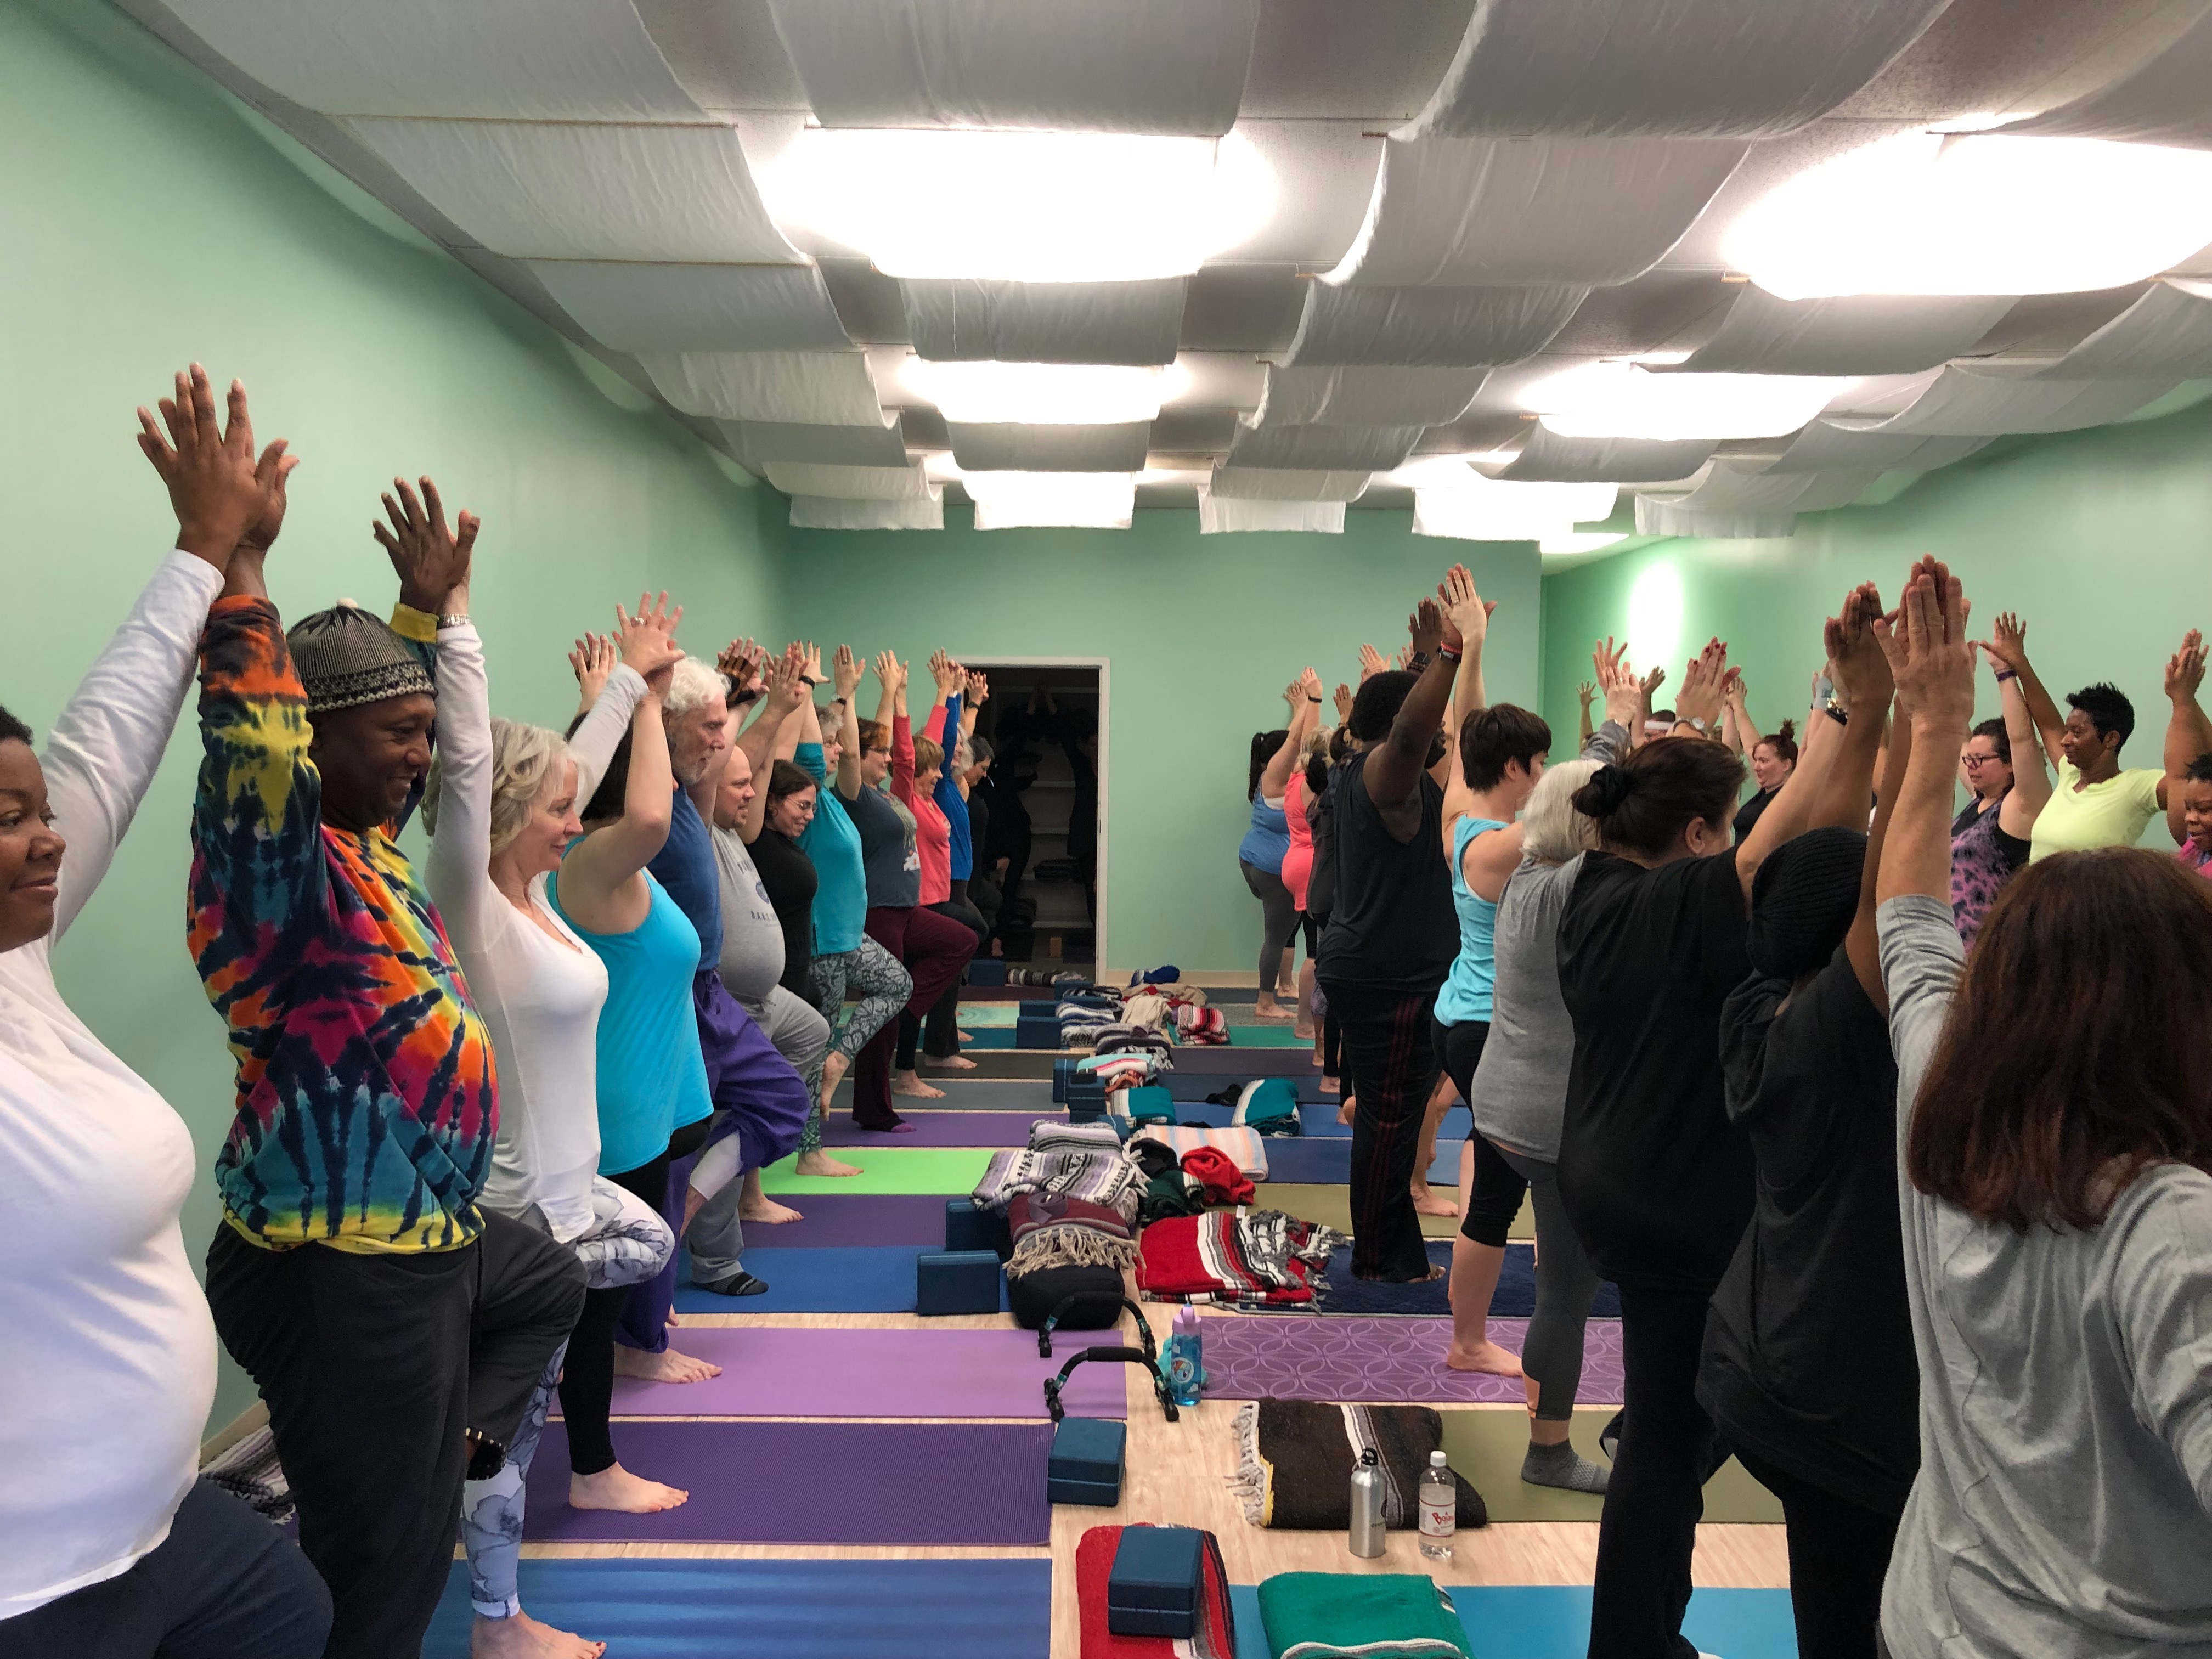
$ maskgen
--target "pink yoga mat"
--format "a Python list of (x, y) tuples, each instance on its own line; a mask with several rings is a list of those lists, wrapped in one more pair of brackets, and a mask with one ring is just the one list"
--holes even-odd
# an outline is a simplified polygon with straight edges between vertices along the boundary
[[(569, 1460), (563, 1425), (548, 1425), (528, 1477), (525, 1540), (531, 1541), (634, 1541), (984, 1545), (1042, 1545), (1050, 1538), (1051, 1510), (1047, 1493), (1048, 1425), (640, 1422), (617, 1425), (613, 1442), (625, 1468), (688, 1490), (690, 1500), (676, 1509), (643, 1516), (568, 1508)], [(702, 1651), (729, 1650), (708, 1632)]]
[[(1206, 1395), (1232, 1401), (1281, 1398), (1352, 1404), (1428, 1404), (1526, 1401), (1522, 1379), (1454, 1370), (1443, 1363), (1452, 1330), (1449, 1317), (1256, 1316), (1207, 1317), (1202, 1326)], [(1620, 1405), (1624, 1398), (1620, 1322), (1594, 1319), (1587, 1322), (1579, 1404)], [(1528, 1321), (1492, 1318), (1488, 1324), (1492, 1339), (1517, 1354), (1522, 1352)]]
[[(670, 1338), (679, 1351), (722, 1365), (721, 1376), (696, 1383), (671, 1384), (617, 1377), (611, 1410), (616, 1417), (885, 1417), (1043, 1419), (1047, 1414), (1042, 1383), (1083, 1346), (1120, 1341), (1110, 1332), (1060, 1336), (1052, 1359), (1039, 1357), (1035, 1334), (1020, 1330), (839, 1329), (746, 1326), (678, 1328)], [(1074, 1415), (1125, 1418), (1132, 1365), (1095, 1363), (1078, 1367), (1063, 1394), (1063, 1406)]]

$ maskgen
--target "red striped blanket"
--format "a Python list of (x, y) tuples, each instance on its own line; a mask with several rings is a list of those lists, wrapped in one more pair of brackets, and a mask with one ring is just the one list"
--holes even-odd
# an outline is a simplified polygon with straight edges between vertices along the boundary
[(1194, 1216), (1166, 1218), (1146, 1225), (1140, 1237), (1137, 1280), (1146, 1298), (1155, 1301), (1277, 1305), (1311, 1303), (1331, 1253), (1348, 1240), (1334, 1230), (1268, 1210), (1216, 1210)]

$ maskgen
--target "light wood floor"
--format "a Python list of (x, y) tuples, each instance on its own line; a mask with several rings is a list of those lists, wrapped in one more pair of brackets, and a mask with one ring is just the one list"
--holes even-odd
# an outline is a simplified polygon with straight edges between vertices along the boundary
[[(1248, 1584), (1283, 1571), (1426, 1571), (1447, 1583), (1484, 1584), (1581, 1584), (1591, 1582), (1598, 1528), (1589, 1522), (1499, 1523), (1458, 1536), (1454, 1560), (1442, 1571), (1419, 1556), (1414, 1534), (1392, 1534), (1387, 1556), (1369, 1563), (1349, 1555), (1341, 1534), (1279, 1531), (1250, 1526), (1224, 1483), (1235, 1463), (1231, 1401), (1207, 1401), (1169, 1424), (1131, 1369), (1128, 1449), (1122, 1503), (1117, 1510), (1055, 1506), (1049, 1546), (1025, 1547), (635, 1543), (526, 1546), (529, 1557), (890, 1559), (1048, 1557), (1054, 1562), (1051, 1659), (1077, 1659), (1079, 1649), (1073, 1561), (1079, 1540), (1091, 1527), (1139, 1521), (1203, 1527), (1218, 1537), (1231, 1581)], [(1740, 1588), (1787, 1587), (1784, 1528), (1769, 1525), (1701, 1526), (1692, 1574), (1698, 1585)], [(682, 1328), (738, 1325), (862, 1328), (1003, 1328), (1013, 1323), (1006, 1315), (923, 1319), (908, 1314), (682, 1315), (671, 1345), (683, 1347)], [(1174, 1308), (1145, 1304), (1148, 1321), (1163, 1343)], [(1095, 1338), (1074, 1333), (1065, 1352)], [(769, 1229), (759, 1228), (754, 1242), (766, 1243)]]

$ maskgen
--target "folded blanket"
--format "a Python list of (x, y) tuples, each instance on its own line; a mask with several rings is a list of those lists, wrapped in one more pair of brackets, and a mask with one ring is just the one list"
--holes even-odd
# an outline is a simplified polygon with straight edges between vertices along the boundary
[(1234, 1659), (1237, 1645), (1227, 1579), (1218, 1540), (1211, 1532), (1204, 1534), (1201, 1556), (1202, 1589), (1196, 1632), (1191, 1638), (1115, 1635), (1108, 1629), (1108, 1587), (1122, 1527), (1103, 1526), (1088, 1529), (1079, 1540), (1076, 1554), (1076, 1577), (1079, 1620), (1079, 1659), (1173, 1659), (1186, 1654), (1192, 1659)]
[(1152, 1300), (1246, 1305), (1303, 1304), (1312, 1301), (1322, 1267), (1344, 1236), (1327, 1227), (1266, 1210), (1214, 1211), (1195, 1216), (1170, 1218), (1152, 1223), (1141, 1233), (1137, 1278), (1145, 1295)]
[(1212, 1147), (1225, 1154), (1245, 1176), (1256, 1182), (1268, 1179), (1268, 1164), (1262, 1139), (1255, 1128), (1241, 1127), (1218, 1128), (1187, 1125), (1148, 1125), (1132, 1136), (1132, 1140), (1155, 1139), (1165, 1144), (1181, 1158), (1200, 1147)]
[(1101, 1151), (1117, 1153), (1123, 1145), (1119, 1132), (1109, 1123), (1073, 1124), (1056, 1120), (1033, 1120), (1027, 1145), (1032, 1152), (1057, 1151)]
[(1255, 1194), (1254, 1182), (1244, 1176), (1229, 1155), (1216, 1146), (1201, 1146), (1182, 1155), (1182, 1167), (1185, 1174), (1200, 1183), (1206, 1205), (1236, 1206), (1250, 1204)]
[(1116, 1091), (1149, 1085), (1158, 1073), (1172, 1067), (1168, 1057), (1148, 1050), (1097, 1055), (1079, 1062), (1079, 1073), (1096, 1079), (1109, 1095)]
[[(1251, 1523), (1267, 1528), (1309, 1530), (1345, 1529), (1350, 1524), (1350, 1480), (1364, 1449), (1376, 1450), (1382, 1483), (1385, 1525), (1397, 1529), (1418, 1526), (1418, 1486), (1441, 1441), (1441, 1415), (1427, 1407), (1404, 1406), (1346, 1406), (1269, 1399), (1240, 1406), (1234, 1419), (1238, 1447), (1237, 1473), (1228, 1479)], [(1463, 1528), (1487, 1525), (1486, 1506), (1476, 1488), (1455, 1472), (1458, 1492), (1457, 1525)]]
[(1013, 1277), (1050, 1267), (1105, 1265), (1125, 1270), (1135, 1263), (1137, 1251), (1129, 1221), (1114, 1209), (1082, 1200), (1024, 1193), (1012, 1199), (1006, 1212), (1013, 1248), (1006, 1269)]
[(1173, 1013), (1173, 1021), (1179, 1036), (1192, 1043), (1216, 1045), (1228, 1042), (1225, 1018), (1221, 1010), (1188, 1003), (1176, 1005)]
[(1294, 1573), (1278, 1574), (1261, 1582), (1257, 1595), (1271, 1659), (1468, 1659), (1467, 1632), (1449, 1596), (1427, 1575)]
[(1107, 1026), (1095, 1034), (1094, 1052), (1100, 1056), (1124, 1053), (1149, 1052), (1163, 1055), (1171, 1055), (1174, 1044), (1164, 1033), (1123, 1022)]
[(1138, 1165), (1121, 1152), (1100, 1148), (1053, 1151), (1003, 1150), (994, 1152), (982, 1178), (971, 1195), (975, 1206), (1004, 1212), (1014, 1197), (1028, 1193), (1083, 1200), (1113, 1210), (1127, 1220), (1133, 1220), (1144, 1177)]

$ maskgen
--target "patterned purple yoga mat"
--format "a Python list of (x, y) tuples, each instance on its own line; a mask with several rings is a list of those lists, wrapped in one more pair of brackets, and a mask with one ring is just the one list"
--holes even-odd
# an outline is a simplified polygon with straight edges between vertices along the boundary
[(946, 1200), (942, 1196), (819, 1193), (785, 1195), (787, 1201), (803, 1213), (799, 1221), (771, 1224), (750, 1223), (745, 1224), (746, 1241), (751, 1246), (787, 1248), (918, 1245), (943, 1249)]
[(1051, 1514), (1046, 1487), (1051, 1431), (1048, 1425), (646, 1421), (618, 1424), (613, 1439), (626, 1468), (687, 1488), (690, 1500), (675, 1509), (643, 1516), (568, 1508), (569, 1462), (564, 1425), (549, 1423), (529, 1474), (526, 1540), (607, 1542), (640, 1541), (973, 1545), (1030, 1545), (1048, 1541)]
[[(1449, 1318), (1283, 1316), (1208, 1316), (1202, 1329), (1207, 1395), (1240, 1401), (1270, 1397), (1346, 1403), (1427, 1404), (1526, 1401), (1522, 1379), (1450, 1370), (1443, 1363), (1452, 1330)], [(1624, 1400), (1620, 1322), (1593, 1319), (1586, 1326), (1584, 1359), (1577, 1403), (1615, 1406)], [(1517, 1354), (1523, 1347), (1528, 1321), (1492, 1318), (1489, 1325), (1492, 1340)]]
[(834, 1147), (932, 1146), (936, 1147), (1017, 1147), (1027, 1145), (1030, 1123), (1037, 1119), (1065, 1122), (1065, 1112), (1056, 1106), (1024, 1114), (1003, 1110), (908, 1110), (902, 1115), (915, 1133), (890, 1135), (854, 1129), (844, 1115), (833, 1115), (825, 1125), (824, 1145)]
[[(1060, 1339), (1053, 1358), (1040, 1357), (1034, 1333), (1018, 1329), (848, 1329), (749, 1326), (684, 1327), (671, 1334), (679, 1351), (723, 1366), (722, 1375), (696, 1383), (674, 1384), (617, 1377), (611, 1411), (616, 1417), (856, 1417), (1044, 1418), (1043, 1383), (1083, 1343)], [(1062, 1395), (1067, 1411), (1080, 1416), (1126, 1418), (1129, 1366), (1093, 1363), (1077, 1368)]]

